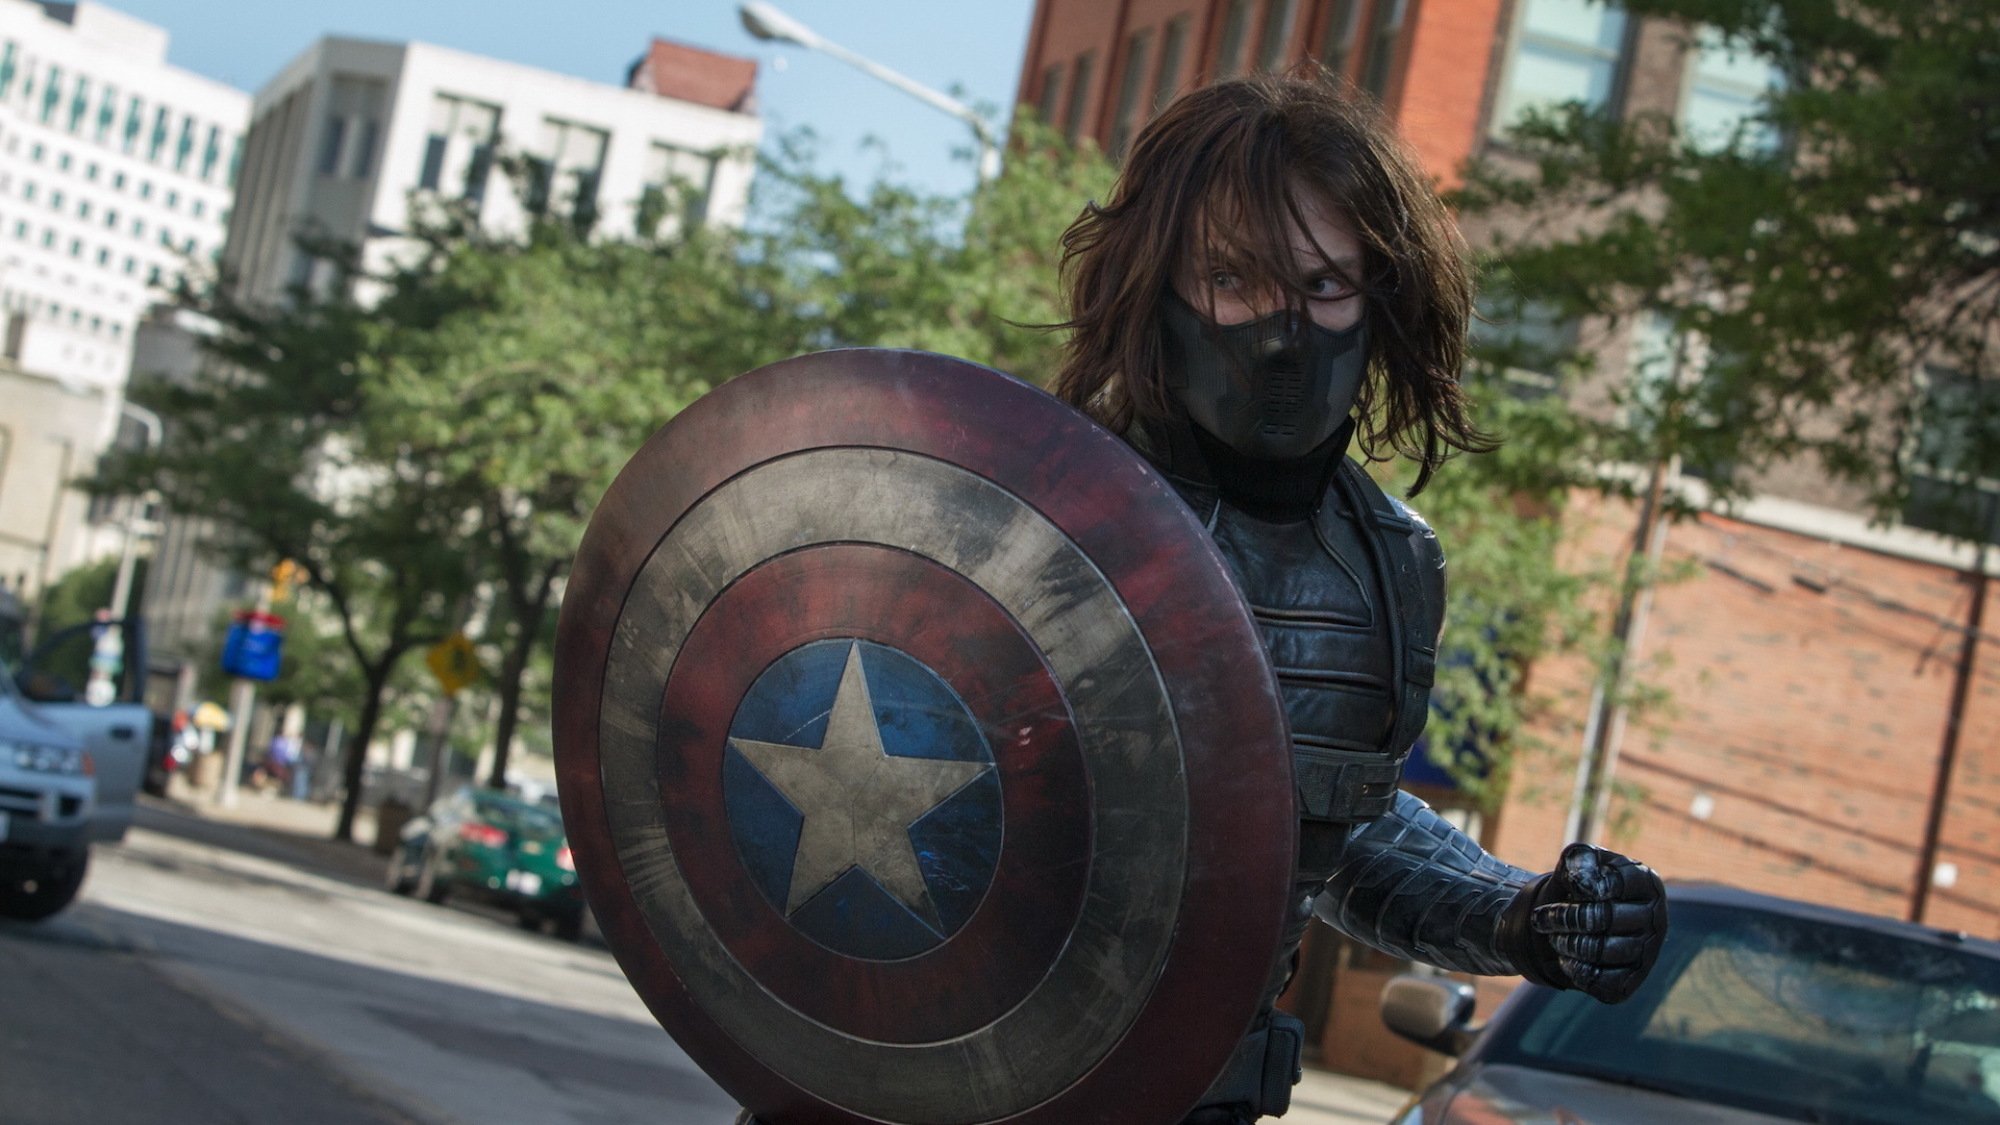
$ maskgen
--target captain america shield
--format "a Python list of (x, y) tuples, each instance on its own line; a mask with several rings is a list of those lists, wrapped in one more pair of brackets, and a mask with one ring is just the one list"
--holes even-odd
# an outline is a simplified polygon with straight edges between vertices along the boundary
[(1161, 477), (1115, 436), (1037, 389), (981, 366), (924, 353), (857, 349), (801, 357), (742, 375), (693, 404), (640, 450), (599, 504), (571, 573), (558, 632), (554, 727), (562, 804), (580, 875), (614, 955), (658, 1020), (708, 1075), (767, 1122), (1175, 1123), (1199, 1099), (1253, 1019), (1288, 907), (1297, 820), (1285, 717), (1255, 628), (1204, 530)]

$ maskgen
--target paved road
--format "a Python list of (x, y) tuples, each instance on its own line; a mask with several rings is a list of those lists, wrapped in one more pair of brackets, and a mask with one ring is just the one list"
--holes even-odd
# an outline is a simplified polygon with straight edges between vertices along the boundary
[(727, 1125), (734, 1107), (663, 1035), (605, 951), (511, 929), (497, 916), (394, 898), (381, 890), (301, 870), (282, 843), (248, 830), (148, 808), (124, 844), (98, 849), (80, 903), (41, 926), (0, 925), (0, 993), (7, 997), (0, 1025), (0, 1118), (43, 1123), (309, 1122), (374, 1123), (673, 1123)]
[[(734, 1106), (664, 1035), (605, 950), (518, 931), (500, 914), (455, 906), (441, 908), (389, 895), (377, 885), (379, 865), (355, 848), (326, 843), (322, 823), (297, 836), (186, 815), (146, 805), (124, 844), (97, 849), (82, 897), (70, 910), (40, 925), (0, 924), (0, 1120), (53, 1125), (158, 1125), (280, 1122), (284, 1125), (621, 1125), (728, 1125)], [(1284, 1125), (1370, 1125), (1386, 1121), (1403, 1094), (1378, 1084), (1310, 1072)], [(266, 812), (305, 810), (286, 802), (264, 805)]]

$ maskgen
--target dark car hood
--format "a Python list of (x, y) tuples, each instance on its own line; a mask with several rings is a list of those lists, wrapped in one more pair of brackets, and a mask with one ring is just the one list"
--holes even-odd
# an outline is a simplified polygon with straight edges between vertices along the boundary
[(1561, 1073), (1507, 1065), (1484, 1065), (1450, 1104), (1446, 1125), (1688, 1125), (1796, 1125), (1790, 1120), (1738, 1108), (1717, 1105)]

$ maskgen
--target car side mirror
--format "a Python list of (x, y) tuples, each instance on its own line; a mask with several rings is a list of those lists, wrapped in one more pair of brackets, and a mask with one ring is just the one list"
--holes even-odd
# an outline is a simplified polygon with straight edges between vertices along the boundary
[(1463, 1055), (1477, 1034), (1468, 1025), (1475, 1006), (1475, 991), (1471, 985), (1435, 977), (1406, 974), (1393, 978), (1385, 985), (1381, 1000), (1381, 1014), (1386, 1026), (1397, 1035), (1430, 1049), (1453, 1057)]

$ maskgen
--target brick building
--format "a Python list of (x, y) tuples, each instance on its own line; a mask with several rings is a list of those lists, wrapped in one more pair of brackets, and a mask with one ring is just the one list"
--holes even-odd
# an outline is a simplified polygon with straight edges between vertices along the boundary
[[(1920, 511), (1891, 527), (1872, 525), (1856, 497), (1802, 464), (1769, 474), (1753, 501), (1662, 530), (1655, 548), (1696, 575), (1655, 591), (1631, 640), (1635, 673), (1670, 702), (1612, 726), (1614, 814), (1606, 842), (1645, 859), (1670, 879), (1709, 879), (1891, 916), (1909, 916), (1939, 784), (1946, 785), (1925, 921), (1987, 937), (2000, 936), (2000, 666), (1991, 637), (1967, 628), (1985, 583), (1973, 548), (1924, 531)], [(1178, 92), (1217, 78), (1315, 61), (1378, 99), (1440, 183), (1451, 184), (1467, 159), (1504, 152), (1503, 131), (1529, 106), (1576, 99), (1620, 113), (1671, 112), (1695, 138), (1724, 136), (1775, 79), (1756, 59), (1734, 58), (1689, 29), (1576, 0), (1039, 0), (1016, 97), (1075, 138), (1089, 138), (1115, 157), (1148, 117)], [(1596, 668), (1553, 658), (1532, 669), (1530, 689), (1555, 703), (1497, 810), (1461, 818), (1499, 856), (1527, 867), (1545, 869), (1574, 828)], [(1374, 1009), (1382, 980), (1407, 967), (1318, 930), (1287, 1002), (1305, 1017), (1325, 1067), (1410, 1083), (1436, 1062), (1383, 1033)], [(1605, 567), (1630, 549), (1637, 515), (1629, 505), (1578, 498), (1567, 539), (1573, 565)], [(1664, 344), (1645, 325), (1601, 336), (1600, 368), (1618, 371)], [(1449, 789), (1411, 785), (1442, 808), (1454, 803)], [(1503, 996), (1511, 981), (1483, 986), (1483, 1002)], [(1956, 762), (1941, 771), (1955, 729)]]

